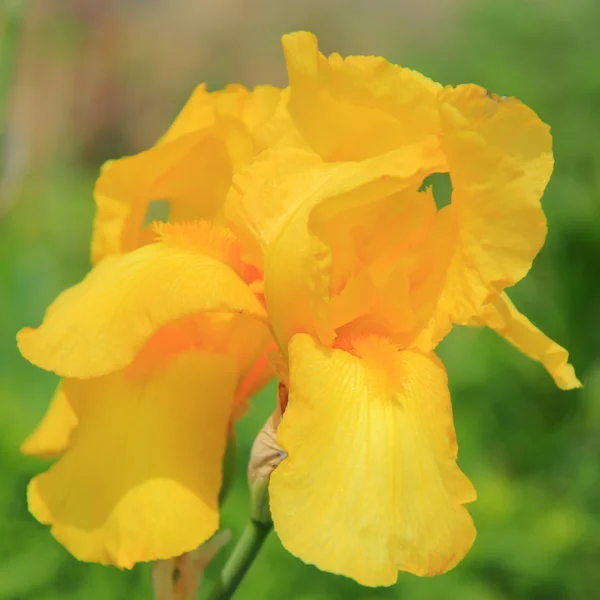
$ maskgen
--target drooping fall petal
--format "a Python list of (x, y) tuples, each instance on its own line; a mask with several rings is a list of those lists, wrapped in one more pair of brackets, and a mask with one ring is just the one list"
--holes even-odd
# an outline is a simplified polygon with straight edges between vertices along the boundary
[(60, 460), (47, 472), (33, 479), (28, 490), (29, 509), (40, 522), (51, 525), (54, 536), (78, 559), (129, 568), (136, 562), (169, 558), (192, 550), (208, 539), (218, 528), (218, 495), (221, 483), (221, 463), (224, 453), (235, 381), (235, 366), (229, 357), (194, 353), (176, 356), (162, 369), (145, 378), (136, 379), (122, 371), (101, 378), (88, 380), (66, 380), (63, 384), (79, 423), (70, 445)]
[(434, 356), (399, 350), (381, 338), (368, 337), (351, 341), (352, 352), (323, 348), (307, 335), (298, 334), (289, 342), (290, 384), (288, 404), (277, 434), (277, 442), (288, 455), (273, 472), (270, 485), (271, 509), (275, 528), (285, 547), (299, 558), (322, 569), (351, 577), (365, 585), (390, 585), (396, 581), (398, 569), (424, 576), (444, 572), (461, 560), (473, 542), (476, 532), (464, 504), (476, 499), (473, 487), (456, 464), (457, 450), (445, 369)]
[(81, 378), (96, 377), (121, 369), (128, 365), (150, 337), (164, 325), (191, 314), (208, 312), (239, 313), (264, 318), (264, 309), (247, 285), (229, 265), (203, 253), (175, 244), (155, 243), (127, 254), (109, 257), (103, 261), (79, 284), (61, 294), (49, 308), (41, 326), (36, 329), (23, 329), (18, 336), (19, 348), (26, 358), (41, 368), (54, 371), (63, 376)]
[(276, 374), (266, 355), (275, 350), (276, 346), (265, 323), (250, 316), (226, 313), (204, 313), (176, 321), (160, 329), (139, 352), (129, 368), (138, 374), (148, 374), (175, 354), (192, 350), (226, 355), (234, 360), (237, 368), (236, 389), (232, 409), (232, 417), (235, 421), (243, 416), (247, 408), (250, 397), (259, 392)]
[(492, 329), (532, 359), (540, 362), (544, 366), (560, 389), (566, 390), (581, 387), (581, 382), (577, 379), (573, 366), (568, 361), (569, 353), (534, 326), (524, 315), (520, 313), (505, 293), (493, 297), (485, 306), (481, 314), (471, 319), (467, 324), (486, 326)]
[(73, 431), (77, 425), (77, 416), (67, 396), (65, 386), (61, 383), (58, 387), (42, 420), (35, 430), (24, 442), (21, 447), (21, 452), (27, 455), (37, 456), (41, 458), (48, 458), (60, 455), (67, 449)]

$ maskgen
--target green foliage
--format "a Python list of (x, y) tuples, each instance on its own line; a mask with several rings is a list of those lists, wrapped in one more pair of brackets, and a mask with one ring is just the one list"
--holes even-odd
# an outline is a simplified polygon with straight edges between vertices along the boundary
[[(497, 93), (521, 98), (552, 126), (557, 167), (544, 200), (549, 226), (548, 240), (527, 279), (511, 293), (518, 307), (549, 335), (568, 348), (585, 388), (576, 392), (559, 392), (540, 366), (524, 358), (489, 331), (455, 330), (439, 350), (448, 370), (454, 402), (461, 465), (478, 489), (479, 499), (471, 508), (479, 533), (473, 549), (463, 563), (447, 575), (424, 580), (404, 574), (395, 588), (371, 590), (303, 564), (285, 551), (273, 534), (235, 597), (254, 600), (292, 598), (299, 600), (402, 598), (406, 600), (520, 600), (575, 600), (596, 597), (600, 584), (600, 360), (600, 277), (600, 72), (598, 68), (600, 5), (596, 0), (546, 1), (479, 2), (464, 14), (452, 44), (400, 60), (444, 83), (477, 82)], [(13, 336), (21, 326), (38, 324), (46, 306), (60, 290), (80, 279), (88, 267), (87, 252), (93, 208), (91, 194), (95, 175), (74, 164), (54, 166), (27, 183), (14, 207), (0, 224), (0, 600), (131, 600), (151, 598), (148, 568), (143, 566), (129, 572), (76, 562), (26, 511), (25, 489), (28, 479), (45, 467), (44, 462), (19, 456), (18, 446), (42, 414), (56, 380), (19, 358)], [(274, 406), (275, 390), (273, 384), (255, 400), (253, 410), (239, 426), (238, 480), (229, 493), (222, 520), (238, 536), (247, 517), (249, 502), (243, 476), (252, 439)], [(223, 554), (209, 568), (208, 579), (213, 581), (224, 560)]]

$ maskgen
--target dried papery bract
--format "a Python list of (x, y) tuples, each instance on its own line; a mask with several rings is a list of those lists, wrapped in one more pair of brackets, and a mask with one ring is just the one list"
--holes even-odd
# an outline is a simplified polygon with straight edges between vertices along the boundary
[(248, 479), (252, 508), (252, 518), (258, 522), (267, 524), (271, 523), (268, 488), (271, 474), (281, 461), (285, 459), (286, 454), (276, 442), (276, 428), (280, 420), (280, 413), (277, 409), (274, 414), (270, 417), (260, 431), (253, 444), (248, 467)]
[(152, 566), (152, 582), (154, 590), (155, 600), (194, 600), (197, 596), (202, 580), (204, 570), (216, 555), (231, 539), (231, 532), (227, 530), (222, 530), (193, 552), (186, 553), (178, 557), (156, 562)]

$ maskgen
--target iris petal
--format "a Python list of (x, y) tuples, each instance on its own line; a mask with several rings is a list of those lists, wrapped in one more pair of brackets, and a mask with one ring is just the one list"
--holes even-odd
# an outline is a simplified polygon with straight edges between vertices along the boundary
[(467, 324), (487, 326), (491, 328), (525, 354), (543, 365), (551, 376), (559, 388), (565, 390), (581, 387), (581, 382), (577, 379), (573, 366), (568, 361), (569, 353), (534, 326), (525, 316), (521, 314), (505, 293), (494, 297), (485, 305), (481, 314), (471, 319)]
[(77, 425), (77, 416), (70, 403), (64, 386), (61, 381), (42, 420), (34, 431), (21, 446), (21, 451), (27, 455), (37, 456), (41, 458), (48, 458), (60, 455), (67, 449), (73, 431)]
[(51, 525), (54, 536), (79, 559), (130, 568), (135, 562), (169, 558), (196, 548), (216, 531), (219, 521), (217, 499), (221, 483), (222, 458), (225, 448), (235, 381), (235, 363), (225, 356), (190, 353), (176, 356), (162, 369), (148, 377), (135, 379), (123, 371), (97, 379), (85, 380), (65, 380), (63, 385), (79, 423), (70, 445), (62, 457), (49, 471), (33, 478), (28, 491), (29, 509), (40, 522)]
[(97, 377), (123, 368), (132, 362), (137, 353), (152, 336), (164, 325), (191, 314), (204, 312), (239, 313), (264, 318), (264, 309), (247, 285), (230, 266), (212, 257), (188, 249), (156, 243), (123, 255), (109, 257), (96, 266), (81, 283), (62, 293), (49, 308), (41, 326), (36, 329), (24, 328), (18, 335), (19, 348), (24, 356), (39, 367), (53, 371), (63, 376), (80, 378)]
[(411, 351), (399, 351), (387, 341), (373, 337), (352, 341), (353, 352), (323, 348), (306, 334), (297, 334), (290, 342), (290, 380), (289, 401), (277, 434), (277, 442), (288, 455), (270, 476), (271, 509), (275, 528), (285, 547), (299, 558), (322, 569), (351, 577), (365, 585), (392, 585), (400, 569), (424, 576), (444, 572), (461, 560), (473, 542), (476, 530), (463, 504), (475, 500), (475, 490), (456, 464), (457, 450), (445, 369), (435, 357)]

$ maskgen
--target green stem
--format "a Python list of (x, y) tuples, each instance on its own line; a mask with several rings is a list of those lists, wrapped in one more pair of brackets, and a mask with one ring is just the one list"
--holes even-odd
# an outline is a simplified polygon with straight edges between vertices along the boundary
[(209, 600), (227, 600), (231, 598), (237, 589), (243, 578), (259, 552), (268, 534), (272, 528), (272, 524), (264, 524), (251, 519), (246, 526), (232, 553), (226, 563), (218, 579), (209, 596)]

